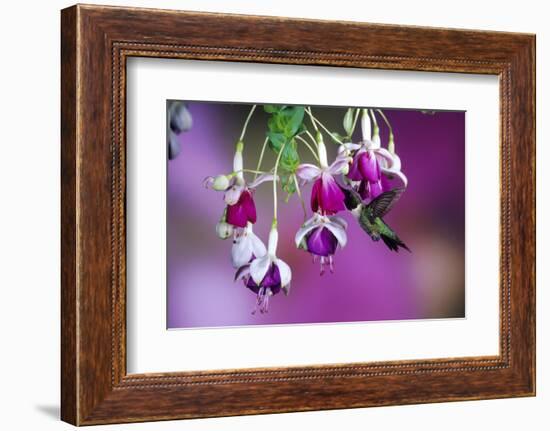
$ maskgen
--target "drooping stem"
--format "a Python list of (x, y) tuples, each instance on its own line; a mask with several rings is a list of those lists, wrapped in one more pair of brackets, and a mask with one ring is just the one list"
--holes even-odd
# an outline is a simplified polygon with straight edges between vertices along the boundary
[(311, 111), (311, 108), (304, 108), (306, 113), (308, 113), (310, 120), (316, 132), (320, 131), (319, 130)]
[(294, 173), (292, 176), (296, 189), (297, 194), (300, 200), (304, 215), (304, 221), (307, 220), (307, 211), (305, 202), (301, 193), (301, 191), (297, 177)]
[(239, 141), (242, 141), (244, 138), (248, 124), (257, 106), (258, 105), (253, 105), (251, 108), (249, 113), (246, 119), (242, 129), (241, 134), (239, 138)]
[[(316, 118), (315, 118), (310, 110), (306, 108), (306, 111), (314, 124), (317, 123), (331, 138), (335, 143), (342, 145), (344, 143), (339, 139), (331, 132)], [(319, 130), (316, 126), (316, 130), (319, 131)]]
[[(262, 146), (261, 152), (259, 158), (256, 169), (258, 171), (260, 170), (263, 159), (267, 145), (269, 139), (270, 138), (266, 137)], [(254, 180), (255, 179), (256, 179), (258, 174), (255, 174)]]
[(298, 135), (296, 135), (295, 138), (296, 138), (302, 142), (310, 151), (317, 161), (318, 163), (319, 161), (319, 159), (316, 152), (315, 151), (307, 141)]
[(379, 128), (374, 110), (373, 109), (369, 109), (369, 114), (372, 119), (373, 123), (373, 130), (372, 135), (373, 139), (378, 136), (379, 136)]
[(311, 133), (307, 130), (305, 130), (306, 135), (310, 138), (313, 143), (317, 146), (317, 142), (316, 140)]
[(257, 175), (264, 174), (269, 174), (270, 172), (258, 170), (246, 169), (242, 169), (238, 171), (235, 171), (229, 174), (231, 176), (238, 174), (240, 172), (244, 172), (253, 173)]
[(376, 110), (380, 115), (383, 119), (389, 130), (392, 135), (393, 135), (393, 129), (390, 122), (389, 121), (386, 116), (381, 109), (376, 109)]
[(395, 153), (395, 149), (394, 136), (393, 129), (390, 122), (389, 121), (386, 116), (381, 109), (377, 109), (377, 112), (380, 114), (388, 128), (389, 132), (388, 145), (388, 149), (391, 153)]

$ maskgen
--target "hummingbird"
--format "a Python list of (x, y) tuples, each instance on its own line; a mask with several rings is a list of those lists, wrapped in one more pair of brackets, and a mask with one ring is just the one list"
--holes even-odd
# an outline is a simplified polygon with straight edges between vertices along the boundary
[(371, 238), (375, 242), (381, 239), (388, 248), (392, 251), (398, 252), (399, 247), (403, 248), (410, 252), (412, 252), (407, 246), (388, 225), (383, 219), (400, 197), (404, 190), (403, 188), (397, 188), (383, 193), (373, 200), (368, 204), (364, 204), (358, 193), (354, 190), (342, 187), (345, 197), (345, 203), (346, 207), (358, 221), (360, 226)]

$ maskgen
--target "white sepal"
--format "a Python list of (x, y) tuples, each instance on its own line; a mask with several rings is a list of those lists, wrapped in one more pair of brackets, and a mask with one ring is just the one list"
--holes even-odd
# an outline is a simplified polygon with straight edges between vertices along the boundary
[(288, 264), (282, 260), (277, 258), (276, 262), (277, 268), (278, 266), (281, 281), (281, 285), (284, 289), (284, 287), (289, 285), (291, 281), (292, 275), (291, 270)]
[(296, 175), (301, 179), (307, 182), (312, 181), (319, 177), (322, 172), (320, 168), (312, 164), (306, 163), (298, 166), (296, 170)]
[(270, 267), (272, 260), (270, 256), (267, 254), (262, 257), (254, 259), (250, 265), (250, 274), (254, 282), (258, 285), (260, 285), (267, 273)]
[(337, 157), (333, 163), (332, 163), (328, 169), (328, 171), (331, 175), (335, 176), (344, 172), (344, 170), (348, 168), (349, 164), (352, 159), (351, 158), (343, 157)]
[(272, 228), (269, 235), (268, 244), (268, 254), (271, 256), (275, 256), (276, 254), (277, 245), (278, 241), (278, 232), (276, 227), (272, 227)]
[(313, 217), (306, 221), (302, 226), (297, 232), (295, 236), (295, 243), (297, 248), (300, 248), (300, 244), (301, 244), (304, 238), (308, 233), (319, 225), (319, 217), (316, 213)]
[(244, 180), (238, 177), (234, 177), (230, 183), (230, 187), (226, 191), (224, 195), (224, 200), (227, 205), (233, 205), (237, 203), (244, 189)]
[(267, 252), (266, 248), (264, 244), (259, 237), (250, 230), (249, 236), (249, 240), (252, 252), (253, 253), (255, 257), (260, 257), (264, 256)]
[(252, 256), (252, 252), (248, 238), (248, 237), (242, 235), (235, 240), (231, 251), (231, 258), (232, 264), (234, 268), (238, 268), (246, 264), (251, 260)]
[(234, 155), (233, 164), (233, 171), (236, 172), (238, 177), (242, 179), (244, 178), (243, 171), (243, 160), (242, 151), (237, 150)]
[(238, 268), (250, 262), (253, 257), (263, 257), (266, 253), (266, 248), (262, 241), (256, 236), (252, 230), (252, 225), (249, 223), (247, 227), (244, 231), (234, 242), (231, 253), (232, 264), (234, 268)]
[(258, 176), (255, 180), (250, 183), (249, 184), (249, 188), (255, 188), (262, 183), (268, 181), (273, 181), (275, 175), (271, 174), (263, 174)]
[(347, 221), (343, 218), (339, 216), (333, 215), (334, 216), (329, 216), (328, 219), (332, 222), (338, 224), (343, 228), (346, 229), (348, 225)]
[(324, 223), (324, 225), (336, 238), (340, 246), (343, 247), (346, 245), (347, 241), (347, 235), (345, 229), (339, 224), (334, 222), (328, 221), (330, 222)]

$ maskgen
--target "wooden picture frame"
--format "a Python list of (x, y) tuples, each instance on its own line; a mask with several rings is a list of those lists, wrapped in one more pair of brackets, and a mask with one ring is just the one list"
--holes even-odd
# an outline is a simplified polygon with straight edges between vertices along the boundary
[[(405, 404), (525, 396), (535, 395), (535, 35), (233, 15), (77, 5), (62, 11), (61, 39), (62, 175), (62, 232), (61, 419), (75, 425), (82, 425)], [(454, 72), (498, 75), (500, 79), (500, 143), (501, 165), (500, 226), (500, 355), (494, 356), (237, 370), (143, 374), (126, 374), (125, 148), (125, 60), (132, 56), (331, 66), (400, 70)]]

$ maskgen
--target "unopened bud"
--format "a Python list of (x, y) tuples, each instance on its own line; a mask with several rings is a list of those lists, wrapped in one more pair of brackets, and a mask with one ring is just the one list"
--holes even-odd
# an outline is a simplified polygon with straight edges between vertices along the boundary
[(236, 152), (242, 152), (244, 148), (244, 143), (242, 140), (238, 140), (235, 147)]
[(388, 151), (393, 154), (395, 153), (395, 144), (394, 137), (393, 133), (390, 133), (388, 145)]
[(233, 230), (234, 230), (232, 225), (224, 221), (220, 221), (216, 226), (216, 232), (218, 237), (225, 240), (233, 235)]
[(379, 128), (376, 124), (373, 129), (372, 140), (378, 148), (379, 147), (381, 142), (380, 138), (379, 129)]
[(225, 175), (219, 175), (215, 177), (214, 176), (212, 183), (212, 187), (213, 189), (218, 191), (222, 191), (226, 190), (229, 186), (229, 178)]

